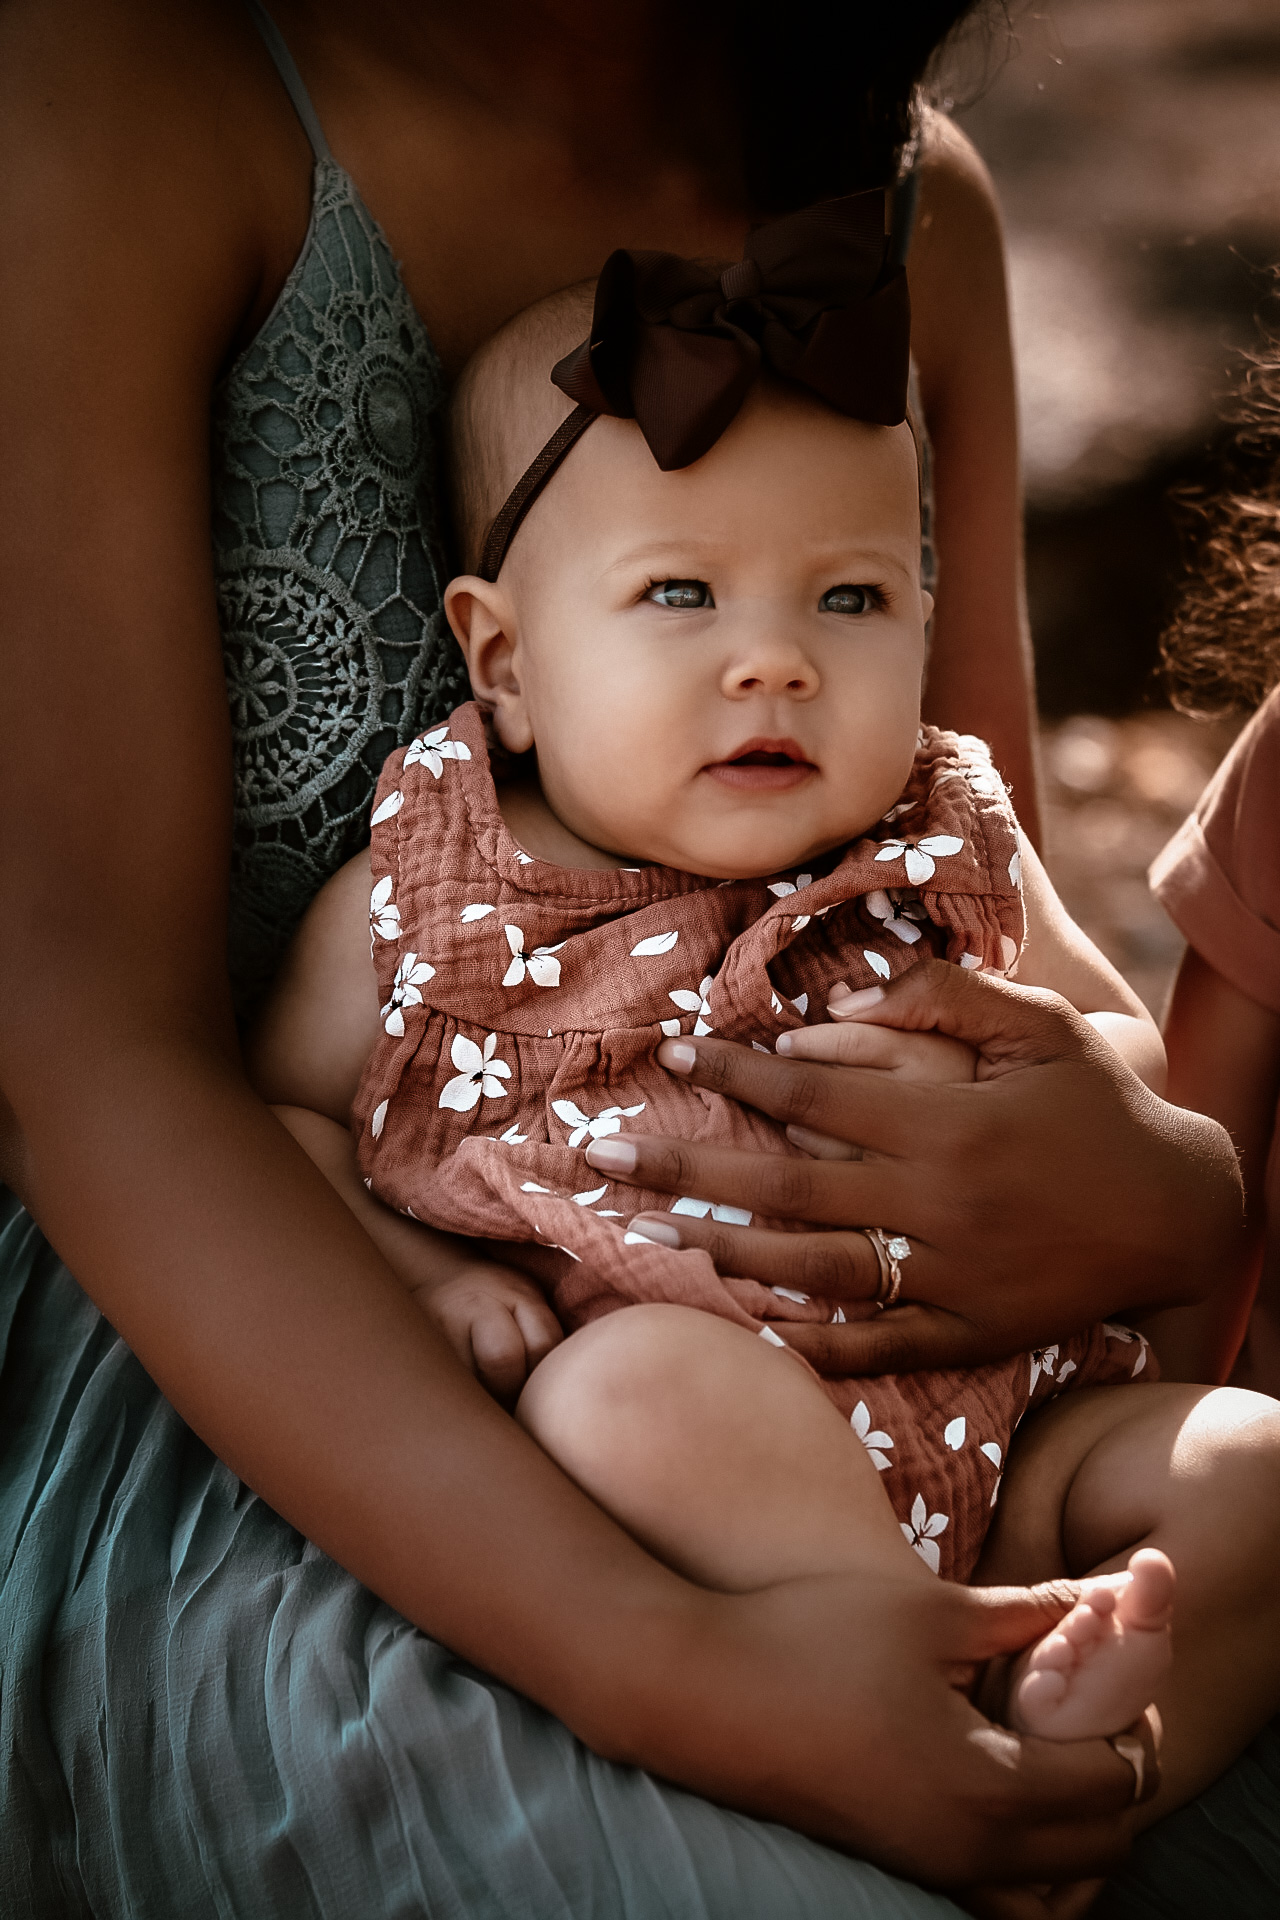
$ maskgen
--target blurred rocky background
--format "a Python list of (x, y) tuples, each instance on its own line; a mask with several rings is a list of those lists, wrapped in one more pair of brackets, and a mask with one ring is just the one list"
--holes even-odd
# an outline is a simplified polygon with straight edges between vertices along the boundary
[(1239, 372), (1239, 350), (1256, 344), (1258, 313), (1280, 322), (1271, 269), (1280, 264), (1280, 5), (1277, 0), (1009, 0), (951, 54), (941, 90), (992, 168), (1006, 216), (1028, 503), (1028, 584), (1044, 729), (1050, 866), (1068, 905), (1158, 1013), (1180, 953), (1179, 939), (1146, 890), (1145, 866), (1191, 805), (1235, 731), (1230, 724), (1200, 725), (1169, 713), (1153, 674), (1157, 642), (1179, 574), (1179, 548), (1169, 491), (1213, 479), (1220, 403)]

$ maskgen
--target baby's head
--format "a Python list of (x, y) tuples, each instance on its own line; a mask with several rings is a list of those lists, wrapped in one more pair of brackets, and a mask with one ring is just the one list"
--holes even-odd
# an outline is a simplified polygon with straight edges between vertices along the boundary
[[(467, 659), (474, 690), (509, 753), (535, 751), (541, 788), (551, 811), (583, 842), (615, 856), (731, 879), (793, 868), (858, 835), (886, 812), (904, 788), (916, 747), (929, 596), (920, 589), (919, 471), (911, 426), (878, 427), (845, 417), (794, 384), (759, 378), (722, 436), (693, 465), (662, 472), (634, 420), (600, 416), (583, 433), (524, 518), (493, 583), (469, 573), (450, 583), (444, 604)], [(572, 405), (549, 378), (551, 366), (590, 332), (593, 289), (587, 285), (552, 296), (511, 320), (471, 361), (460, 383), (453, 414), (454, 495), (466, 566), (477, 567), (493, 516)]]

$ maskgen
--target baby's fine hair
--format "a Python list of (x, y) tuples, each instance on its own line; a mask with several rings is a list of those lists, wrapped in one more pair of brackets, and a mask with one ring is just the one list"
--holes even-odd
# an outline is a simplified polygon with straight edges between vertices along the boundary
[[(490, 527), (520, 476), (572, 409), (572, 403), (550, 379), (552, 367), (591, 334), (596, 281), (588, 280), (558, 291), (514, 315), (475, 353), (462, 371), (449, 408), (447, 439), (454, 539), (463, 572), (476, 571)], [(917, 473), (923, 485), (924, 464), (919, 426), (910, 407), (906, 416), (917, 453)]]
[(1263, 350), (1253, 358), (1229, 416), (1235, 429), (1223, 487), (1214, 496), (1185, 495), (1182, 504), (1194, 527), (1189, 575), (1162, 643), (1162, 670), (1173, 704), (1183, 711), (1204, 716), (1256, 707), (1280, 681), (1280, 333), (1270, 333)]
[(463, 369), (451, 402), (448, 425), (449, 479), (458, 552), (464, 571), (476, 570), (490, 525), (521, 474), (572, 408), (572, 402), (550, 381), (551, 368), (590, 334), (596, 285), (592, 279), (558, 291), (513, 316), (475, 353)]

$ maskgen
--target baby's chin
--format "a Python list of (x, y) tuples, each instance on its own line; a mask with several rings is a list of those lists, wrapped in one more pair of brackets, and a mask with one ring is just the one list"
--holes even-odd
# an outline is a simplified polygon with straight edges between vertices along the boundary
[(733, 832), (685, 832), (629, 835), (640, 841), (629, 857), (634, 864), (656, 864), (717, 880), (753, 879), (785, 874), (794, 869), (802, 869), (859, 835), (859, 825), (814, 834), (813, 830), (790, 832), (764, 831), (758, 826)]

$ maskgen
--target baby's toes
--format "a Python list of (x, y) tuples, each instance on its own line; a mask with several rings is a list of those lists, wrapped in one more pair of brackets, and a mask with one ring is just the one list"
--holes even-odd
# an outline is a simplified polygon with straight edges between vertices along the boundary
[(1069, 1672), (1076, 1664), (1077, 1656), (1074, 1646), (1063, 1630), (1067, 1623), (1063, 1621), (1058, 1628), (1031, 1650), (1028, 1663), (1030, 1671), (1050, 1671), (1062, 1674)]
[(1099, 1610), (1086, 1601), (1078, 1606), (1060, 1623), (1057, 1632), (1065, 1637), (1077, 1654), (1093, 1647), (1110, 1631), (1110, 1607)]
[(1051, 1668), (1037, 1667), (1028, 1671), (1018, 1684), (1016, 1691), (1016, 1704), (1025, 1728), (1031, 1729), (1042, 1716), (1058, 1706), (1068, 1692), (1068, 1678), (1065, 1672)]

